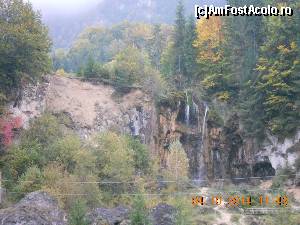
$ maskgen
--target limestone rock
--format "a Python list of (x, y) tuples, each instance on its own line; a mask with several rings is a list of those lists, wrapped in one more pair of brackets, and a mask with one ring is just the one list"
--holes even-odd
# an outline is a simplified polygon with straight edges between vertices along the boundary
[(60, 209), (56, 200), (44, 192), (34, 192), (27, 195), (18, 203), (12, 207), (0, 210), (0, 225), (67, 225), (66, 214)]
[(142, 142), (155, 149), (155, 145), (154, 136), (156, 136), (156, 109), (154, 105), (154, 101), (149, 101), (149, 96), (139, 89), (131, 89), (126, 95), (114, 97), (115, 89), (111, 86), (100, 83), (94, 84), (88, 82), (84, 82), (78, 79), (56, 76), (46, 76), (45, 82), (34, 85), (27, 85), (22, 93), (18, 104), (11, 103), (9, 108), (13, 115), (22, 118), (24, 129), (28, 127), (30, 120), (40, 116), (45, 111), (52, 113), (56, 115), (63, 114), (68, 117), (71, 122), (72, 120), (71, 128), (83, 138), (87, 138), (93, 133), (111, 130), (126, 134), (130, 134), (134, 136), (138, 136)]

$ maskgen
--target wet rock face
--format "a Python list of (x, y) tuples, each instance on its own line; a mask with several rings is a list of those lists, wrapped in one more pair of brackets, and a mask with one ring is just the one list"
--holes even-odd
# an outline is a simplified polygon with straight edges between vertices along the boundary
[(59, 207), (57, 201), (46, 193), (42, 192), (34, 192), (29, 194), (25, 197), (18, 203), (15, 206), (1, 210), (0, 211), (0, 224), (3, 225), (67, 225), (66, 215)]
[(181, 143), (186, 153), (189, 160), (189, 167), (190, 177), (195, 178), (199, 178), (200, 175), (204, 179), (206, 175), (206, 168), (204, 160), (204, 155), (203, 148), (205, 136), (206, 131), (203, 134), (203, 129), (206, 128), (206, 124), (207, 123), (203, 122), (205, 115), (205, 105), (201, 102), (197, 101), (197, 99), (191, 96), (190, 98), (189, 96), (190, 102), (188, 106), (186, 101), (180, 101), (175, 108), (166, 107), (160, 107), (159, 112), (159, 121), (158, 125), (159, 129), (159, 150), (161, 158), (161, 165), (165, 166), (167, 157), (169, 150), (170, 143), (175, 140), (179, 140)]
[[(196, 178), (200, 173), (200, 167), (199, 163), (201, 159), (199, 158), (201, 157), (199, 153), (200, 150), (202, 146), (201, 137), (201, 135), (199, 134), (195, 134), (183, 133), (180, 138), (180, 141), (183, 145), (186, 150), (187, 156), (189, 160), (189, 171), (191, 175), (195, 175)], [(205, 175), (203, 174), (202, 174), (203, 176)]]
[(91, 224), (96, 225), (105, 225), (128, 224), (129, 210), (128, 208), (122, 206), (118, 206), (118, 207), (110, 209), (103, 208), (99, 208), (95, 209), (90, 213), (87, 216), (87, 217)]
[(151, 211), (150, 215), (152, 224), (155, 225), (175, 225), (176, 223), (176, 209), (173, 207), (169, 205), (165, 204), (160, 204), (151, 210)]

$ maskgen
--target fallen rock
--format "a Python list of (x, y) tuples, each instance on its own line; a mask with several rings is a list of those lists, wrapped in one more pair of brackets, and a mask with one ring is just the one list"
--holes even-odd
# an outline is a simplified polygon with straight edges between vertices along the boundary
[(151, 210), (150, 216), (153, 225), (175, 225), (176, 223), (176, 209), (173, 207), (167, 204), (161, 203)]
[(104, 208), (99, 208), (95, 209), (90, 213), (87, 216), (87, 217), (89, 221), (92, 225), (103, 225), (128, 224), (129, 210), (128, 208), (122, 206), (118, 206), (118, 207), (110, 209)]
[(18, 203), (15, 206), (0, 210), (0, 225), (67, 225), (66, 214), (59, 208), (58, 203), (55, 199), (48, 195), (46, 192), (34, 192), (27, 195)]

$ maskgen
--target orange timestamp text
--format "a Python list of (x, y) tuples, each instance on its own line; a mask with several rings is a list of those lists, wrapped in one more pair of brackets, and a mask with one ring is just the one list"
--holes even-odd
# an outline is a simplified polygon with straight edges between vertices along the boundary
[(211, 198), (202, 196), (198, 196), (192, 197), (192, 205), (195, 206), (211, 205), (215, 205), (219, 206), (224, 205), (227, 207), (240, 207), (244, 206), (249, 207), (256, 205), (263, 206), (271, 206), (269, 205), (287, 207), (289, 202), (288, 201), (288, 197), (286, 196), (281, 196), (279, 195), (273, 198), (272, 197), (267, 195), (265, 196), (262, 195), (257, 197), (247, 196), (231, 196), (223, 198), (222, 196), (212, 196)]

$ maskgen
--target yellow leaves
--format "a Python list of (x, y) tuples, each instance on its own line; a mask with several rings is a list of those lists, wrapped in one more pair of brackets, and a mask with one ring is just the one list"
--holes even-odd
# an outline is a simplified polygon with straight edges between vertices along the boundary
[(200, 20), (197, 25), (197, 39), (194, 44), (194, 46), (198, 48), (199, 50), (198, 60), (207, 60), (215, 62), (219, 60), (222, 56), (222, 53), (219, 48), (221, 43), (224, 39), (224, 35), (222, 31), (221, 32), (222, 25), (223, 25), (220, 17), (212, 17), (208, 20)]
[(280, 44), (277, 48), (280, 52), (280, 53), (284, 54), (288, 54), (294, 51), (298, 51), (297, 50), (298, 47), (296, 42), (294, 41), (292, 42), (291, 42), (289, 46), (281, 45)]
[(300, 64), (300, 61), (298, 60), (296, 60), (293, 62), (294, 66), (295, 66)]
[(136, 39), (140, 39), (145, 38), (143, 39), (149, 40), (151, 38), (152, 34), (152, 32), (151, 27), (146, 24), (140, 23), (138, 23), (129, 30), (131, 36)]
[(201, 82), (205, 89), (211, 89), (215, 87), (216, 85), (216, 84), (213, 78), (209, 77), (206, 78)]
[(230, 98), (230, 95), (228, 91), (223, 91), (225, 92), (222, 92), (217, 95), (217, 99), (220, 101), (224, 102), (228, 102)]
[(297, 45), (295, 41), (293, 41), (293, 43), (292, 41), (290, 45), (292, 50), (296, 50), (298, 46)]
[(285, 45), (280, 45), (276, 48), (281, 52), (279, 53), (286, 54), (287, 54), (291, 52), (291, 48), (290, 50), (289, 48), (284, 46)]
[(55, 74), (58, 76), (66, 77), (67, 75), (67, 74), (63, 68), (59, 69), (58, 69)]
[(288, 100), (287, 98), (283, 96), (280, 96), (272, 94), (266, 99), (266, 104), (273, 107), (276, 106), (280, 106), (286, 103)]

